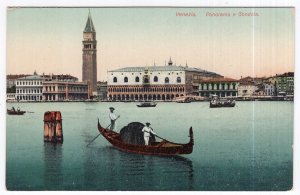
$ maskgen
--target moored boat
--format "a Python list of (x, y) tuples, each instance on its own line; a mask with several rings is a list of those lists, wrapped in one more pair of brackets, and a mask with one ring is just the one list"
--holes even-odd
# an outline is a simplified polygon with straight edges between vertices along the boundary
[(183, 98), (179, 98), (175, 100), (175, 102), (180, 103), (191, 103), (192, 101), (192, 99), (187, 97)]
[(138, 105), (136, 106), (138, 107), (155, 107), (157, 104), (154, 102), (142, 102)]
[(25, 111), (11, 109), (7, 109), (7, 114), (10, 115), (22, 115), (27, 112)]
[(190, 127), (189, 134), (190, 140), (188, 143), (184, 144), (176, 143), (163, 139), (159, 142), (154, 141), (156, 142), (149, 143), (149, 145), (140, 145), (128, 143), (124, 142), (121, 138), (120, 134), (114, 131), (104, 128), (100, 125), (99, 120), (98, 121), (98, 129), (101, 135), (106, 139), (114, 146), (119, 149), (126, 152), (133, 153), (151, 155), (161, 155), (166, 156), (171, 155), (188, 154), (192, 153), (194, 144), (193, 133), (192, 127)]

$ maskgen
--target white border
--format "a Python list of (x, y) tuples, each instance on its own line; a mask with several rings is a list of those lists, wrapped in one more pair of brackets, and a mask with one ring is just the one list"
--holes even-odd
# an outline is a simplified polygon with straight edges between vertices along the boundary
[[(39, 0), (0, 0), (0, 74), (0, 111), (0, 144), (1, 142), (0, 151), (0, 194), (39, 194), (42, 192), (14, 192), (6, 191), (5, 182), (5, 153), (6, 133), (5, 135), (6, 127), (5, 121), (6, 101), (5, 103), (6, 95), (6, 17), (6, 8), (10, 6), (27, 6), (42, 7), (46, 6), (55, 7), (99, 7), (122, 6), (179, 6), (183, 7), (187, 6), (218, 7), (296, 7), (296, 20), (300, 22), (298, 9), (300, 5), (300, 1), (294, 0), (209, 0), (187, 0), (183, 1), (173, 0), (144, 0), (140, 1), (136, 0), (113, 0), (109, 1), (99, 0), (75, 0), (71, 1), (65, 0), (50, 0), (46, 2)], [(300, 53), (299, 52), (299, 33), (300, 35), (299, 26), (296, 21), (296, 41), (295, 46), (296, 51), (295, 56), (295, 80), (294, 87), (295, 85), (294, 118), (294, 162), (293, 160), (294, 168), (294, 185), (293, 190), (286, 192), (258, 192), (261, 194), (279, 194), (283, 193), (288, 194), (295, 194), (300, 192), (299, 181), (300, 172), (299, 165), (300, 162), (299, 157), (299, 142), (300, 134), (298, 130), (300, 130), (299, 121), (299, 91), (296, 90), (300, 83), (298, 65)], [(49, 191), (45, 191), (44, 194), (68, 194), (72, 193), (81, 194), (97, 194), (101, 193), (110, 194), (141, 194), (141, 192), (71, 192), (62, 191), (58, 192)], [(247, 193), (245, 194), (254, 193), (259, 193), (257, 192), (205, 192), (196, 191), (192, 192), (185, 192), (191, 194), (202, 194)], [(142, 192), (143, 194), (162, 193), (182, 194), (184, 192)]]

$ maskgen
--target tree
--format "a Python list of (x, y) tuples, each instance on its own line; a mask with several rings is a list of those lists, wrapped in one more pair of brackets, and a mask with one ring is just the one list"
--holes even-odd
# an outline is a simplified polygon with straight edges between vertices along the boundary
[(15, 85), (9, 88), (7, 88), (7, 93), (16, 93), (16, 86)]

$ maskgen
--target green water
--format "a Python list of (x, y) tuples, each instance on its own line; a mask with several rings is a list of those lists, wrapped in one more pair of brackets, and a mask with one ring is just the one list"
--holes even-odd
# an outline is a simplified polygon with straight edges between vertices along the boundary
[[(8, 109), (12, 106), (35, 113), (27, 113), (22, 116), (13, 116), (7, 115), (6, 126), (7, 141), (6, 154), (6, 185), (9, 190), (127, 190), (133, 191), (140, 190), (183, 190), (187, 191), (216, 190), (291, 190), (293, 181), (293, 155), (292, 151), (293, 137), (293, 102), (237, 102), (237, 106), (233, 108), (217, 108), (209, 109), (209, 102), (194, 102), (189, 104), (167, 103), (160, 103), (154, 108), (138, 108), (135, 103), (21, 103), (7, 104)], [(188, 142), (188, 130), (191, 125), (194, 131), (195, 144), (193, 153), (188, 155), (169, 157), (148, 156), (124, 153), (114, 148), (100, 135), (89, 147), (85, 146), (98, 134), (97, 125), (98, 116), (103, 127), (109, 124), (108, 114), (110, 105), (116, 108), (116, 113), (121, 115), (116, 124), (117, 130), (132, 121), (149, 122), (158, 135), (172, 141), (183, 143)], [(64, 144), (43, 144), (43, 116), (45, 111), (61, 111), (63, 119)]]

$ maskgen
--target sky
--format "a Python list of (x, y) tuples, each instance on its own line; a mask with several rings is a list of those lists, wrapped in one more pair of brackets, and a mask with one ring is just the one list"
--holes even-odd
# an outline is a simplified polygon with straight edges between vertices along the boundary
[[(215, 72), (224, 76), (238, 79), (247, 76), (269, 76), (295, 70), (295, 23), (294, 8), (151, 8), (90, 8), (92, 18), (97, 34), (97, 76), (99, 81), (105, 81), (107, 77), (107, 71), (128, 66), (144, 66), (163, 65), (171, 57), (175, 65), (183, 65), (187, 63), (189, 67), (195, 67)], [(6, 74), (32, 74), (35, 70), (39, 74), (70, 74), (82, 80), (82, 48), (83, 32), (88, 16), (89, 8), (7, 8), (7, 24), (6, 45), (7, 57)], [(239, 13), (250, 13), (257, 13), (259, 16), (239, 16)], [(209, 16), (213, 13), (225, 13), (231, 16)], [(195, 16), (175, 16), (179, 13), (191, 13)]]

